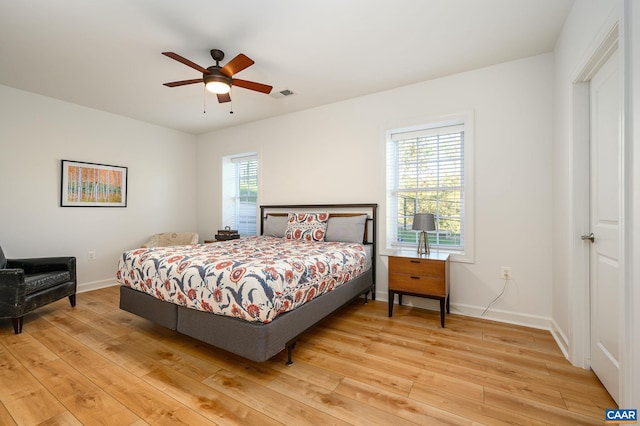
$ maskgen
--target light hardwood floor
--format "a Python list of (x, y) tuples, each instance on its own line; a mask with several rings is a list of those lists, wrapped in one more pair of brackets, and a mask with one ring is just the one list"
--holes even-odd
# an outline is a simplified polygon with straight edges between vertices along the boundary
[(387, 303), (356, 301), (303, 336), (294, 351), (294, 366), (285, 366), (286, 352), (264, 363), (251, 362), (163, 328), (119, 309), (117, 286), (77, 295), (77, 307), (71, 308), (66, 298), (26, 316), (23, 333), (15, 336), (9, 319), (0, 319), (0, 425), (68, 425), (221, 424), (261, 425), (284, 424), (338, 425), (533, 424), (603, 424), (604, 409), (616, 406), (592, 372), (572, 367), (562, 355), (549, 332), (449, 314), (444, 329), (440, 328), (439, 312), (396, 306), (393, 318), (387, 318)]

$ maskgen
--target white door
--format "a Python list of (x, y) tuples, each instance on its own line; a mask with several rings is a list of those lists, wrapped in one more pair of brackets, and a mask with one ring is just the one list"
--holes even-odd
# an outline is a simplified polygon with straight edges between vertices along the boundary
[(619, 252), (620, 206), (620, 167), (619, 163), (620, 113), (620, 98), (617, 50), (600, 69), (590, 82), (590, 217), (591, 231), (594, 237), (590, 250), (591, 341), (591, 367), (615, 401), (619, 402), (619, 366), (620, 354), (619, 333), (621, 317)]

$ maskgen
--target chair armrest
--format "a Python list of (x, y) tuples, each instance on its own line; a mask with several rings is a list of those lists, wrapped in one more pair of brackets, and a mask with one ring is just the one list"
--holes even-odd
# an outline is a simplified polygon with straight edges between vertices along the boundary
[(23, 269), (26, 274), (43, 273), (57, 271), (69, 271), (71, 276), (75, 281), (76, 277), (76, 257), (49, 257), (47, 258), (35, 258), (13, 259), (7, 259), (7, 268)]
[(26, 287), (24, 279), (24, 271), (21, 269), (0, 269), (0, 315), (12, 315), (18, 304), (25, 300), (26, 294)]
[(154, 235), (146, 242), (142, 245), (141, 244), (141, 248), (146, 248), (157, 247), (159, 243), (159, 237), (158, 235)]

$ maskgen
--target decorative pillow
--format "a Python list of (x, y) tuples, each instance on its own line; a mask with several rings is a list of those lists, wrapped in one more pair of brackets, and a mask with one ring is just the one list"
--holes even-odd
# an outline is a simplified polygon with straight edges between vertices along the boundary
[(332, 242), (344, 242), (363, 243), (365, 226), (367, 218), (367, 215), (358, 215), (356, 216), (348, 216), (343, 217), (333, 216), (329, 218), (326, 231), (325, 241)]
[(287, 228), (288, 220), (288, 216), (276, 216), (268, 214), (265, 219), (264, 223), (263, 236), (269, 236), (283, 238), (285, 234)]
[(329, 217), (329, 212), (322, 212), (318, 213), (288, 213), (288, 220), (285, 235), (285, 239), (292, 240), (298, 240), (318, 242), (324, 241), (327, 224)]

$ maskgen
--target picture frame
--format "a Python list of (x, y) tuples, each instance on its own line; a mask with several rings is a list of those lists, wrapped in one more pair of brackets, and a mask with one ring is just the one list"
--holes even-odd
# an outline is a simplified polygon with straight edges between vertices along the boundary
[(61, 160), (61, 176), (60, 207), (127, 207), (127, 190), (128, 168), (126, 167), (67, 160)]

